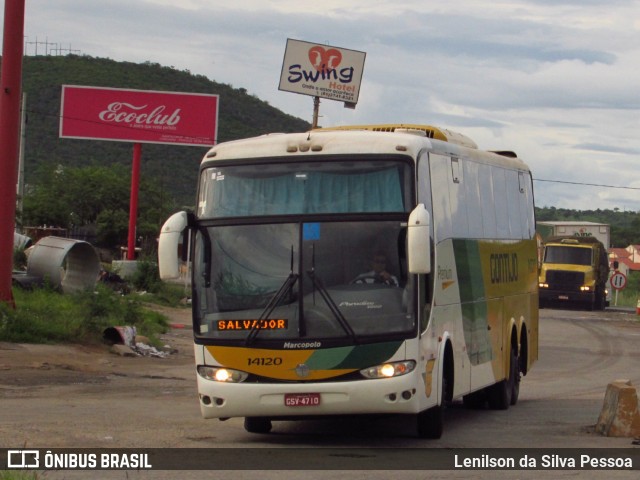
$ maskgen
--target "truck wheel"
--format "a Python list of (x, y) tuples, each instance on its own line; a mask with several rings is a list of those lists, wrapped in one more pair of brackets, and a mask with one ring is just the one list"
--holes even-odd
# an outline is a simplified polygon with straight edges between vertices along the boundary
[(606, 302), (606, 296), (603, 290), (601, 289), (596, 289), (597, 302), (596, 306), (597, 310), (601, 311), (605, 310)]
[(272, 428), (272, 423), (268, 418), (262, 417), (245, 417), (244, 423), (244, 427), (247, 432), (252, 433), (265, 434), (270, 432)]

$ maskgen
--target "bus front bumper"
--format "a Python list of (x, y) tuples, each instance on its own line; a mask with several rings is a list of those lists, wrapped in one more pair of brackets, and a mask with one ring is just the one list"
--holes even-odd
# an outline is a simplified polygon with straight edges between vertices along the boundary
[(384, 379), (367, 379), (343, 382), (301, 383), (270, 384), (246, 383), (223, 383), (215, 382), (198, 377), (198, 386), (201, 411), (203, 418), (224, 418), (253, 416), (277, 418), (319, 416), (324, 415), (416, 413), (436, 404), (437, 395), (433, 394), (425, 400), (425, 390), (418, 391), (419, 386), (424, 389), (424, 384), (417, 371), (404, 376)]

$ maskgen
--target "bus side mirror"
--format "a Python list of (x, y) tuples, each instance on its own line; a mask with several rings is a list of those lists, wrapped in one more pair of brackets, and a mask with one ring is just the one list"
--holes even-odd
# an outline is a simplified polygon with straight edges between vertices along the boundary
[(418, 204), (409, 217), (407, 238), (408, 246), (408, 269), (411, 274), (428, 274), (431, 270), (430, 225), (430, 217), (428, 212), (423, 204)]
[[(159, 275), (162, 280), (180, 278), (180, 258), (178, 248), (184, 231), (188, 225), (188, 217), (186, 212), (182, 211), (172, 215), (163, 225), (161, 229), (158, 246), (158, 259)], [(182, 248), (186, 248), (185, 244)]]

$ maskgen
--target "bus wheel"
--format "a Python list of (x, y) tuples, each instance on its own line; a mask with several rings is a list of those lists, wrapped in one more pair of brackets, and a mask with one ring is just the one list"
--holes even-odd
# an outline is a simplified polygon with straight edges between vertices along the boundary
[(435, 439), (441, 438), (443, 432), (444, 422), (443, 405), (438, 405), (422, 412), (417, 415), (417, 425), (418, 437), (422, 438)]
[(517, 396), (514, 402), (513, 396), (517, 388), (517, 393), (519, 395), (519, 381), (516, 380), (516, 375), (519, 379), (519, 368), (517, 362), (517, 356), (513, 347), (512, 346), (510, 353), (510, 367), (509, 378), (501, 381), (492, 386), (487, 389), (487, 396), (489, 407), (495, 410), (506, 410), (517, 401)]
[(511, 348), (510, 367), (510, 377), (513, 379), (512, 384), (511, 396), (510, 401), (510, 405), (516, 405), (519, 395), (520, 382), (521, 378), (520, 371), (520, 359), (516, 353), (515, 348)]
[(419, 438), (438, 439), (442, 437), (444, 426), (444, 410), (447, 397), (447, 393), (449, 386), (449, 380), (446, 373), (443, 376), (443, 384), (440, 404), (417, 414), (417, 432)]
[(245, 417), (244, 423), (244, 427), (247, 432), (252, 433), (265, 434), (270, 432), (272, 428), (272, 423), (268, 418), (260, 417)]
[(483, 389), (463, 396), (463, 404), (465, 408), (472, 409), (481, 409), (485, 406), (487, 399), (486, 393)]

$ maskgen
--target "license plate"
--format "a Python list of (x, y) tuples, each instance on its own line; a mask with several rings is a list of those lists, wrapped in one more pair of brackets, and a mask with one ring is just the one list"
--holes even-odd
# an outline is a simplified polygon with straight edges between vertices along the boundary
[(303, 394), (284, 394), (284, 402), (285, 406), (295, 407), (300, 406), (316, 406), (320, 405), (321, 397), (319, 393), (307, 393)]
[(559, 297), (557, 297), (561, 300), (569, 300), (569, 296), (565, 295), (559, 295)]

